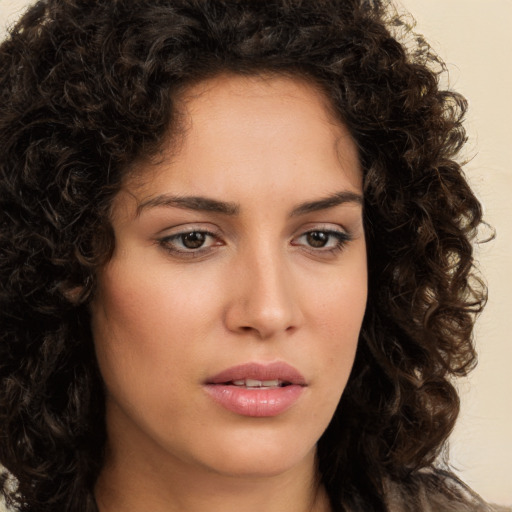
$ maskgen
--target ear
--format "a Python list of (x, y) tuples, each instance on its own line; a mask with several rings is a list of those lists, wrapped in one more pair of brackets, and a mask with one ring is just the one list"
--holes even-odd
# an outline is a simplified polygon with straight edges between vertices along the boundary
[(64, 297), (73, 305), (77, 305), (82, 301), (84, 290), (84, 286), (76, 286), (72, 288), (64, 288), (61, 292)]

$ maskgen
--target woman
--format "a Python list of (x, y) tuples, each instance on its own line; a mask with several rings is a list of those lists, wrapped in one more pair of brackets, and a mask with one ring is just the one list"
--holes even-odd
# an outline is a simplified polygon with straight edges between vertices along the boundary
[(46, 0), (31, 8), (1, 46), (1, 337), (0, 460), (14, 478), (3, 475), (6, 501), (22, 511), (207, 510), (327, 511), (488, 510), (487, 506), (448, 471), (442, 450), (458, 414), (458, 397), (451, 380), (468, 372), (476, 362), (470, 333), (486, 294), (473, 272), (471, 241), (481, 221), (481, 209), (454, 159), (464, 142), (464, 98), (438, 88), (439, 61), (424, 44), (408, 52), (389, 32), (397, 23), (383, 3), (358, 0), (278, 1), (121, 0), (98, 2)]

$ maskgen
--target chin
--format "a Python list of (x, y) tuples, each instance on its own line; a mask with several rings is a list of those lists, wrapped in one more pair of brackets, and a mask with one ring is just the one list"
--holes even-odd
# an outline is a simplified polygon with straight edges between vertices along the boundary
[(316, 454), (316, 443), (312, 443), (302, 439), (295, 439), (291, 442), (292, 433), (288, 433), (288, 439), (276, 437), (272, 440), (253, 437), (252, 441), (242, 442), (231, 442), (226, 445), (217, 444), (215, 451), (209, 453), (205, 461), (203, 452), (203, 463), (216, 473), (227, 476), (247, 478), (278, 476), (304, 464), (309, 467)]
[[(248, 459), (229, 461), (224, 461), (214, 469), (220, 475), (231, 477), (252, 479), (255, 478), (267, 478), (282, 475), (300, 466), (302, 461), (299, 459), (287, 460), (281, 455), (277, 454), (275, 457), (269, 458), (255, 457)], [(305, 458), (309, 460), (309, 456)]]

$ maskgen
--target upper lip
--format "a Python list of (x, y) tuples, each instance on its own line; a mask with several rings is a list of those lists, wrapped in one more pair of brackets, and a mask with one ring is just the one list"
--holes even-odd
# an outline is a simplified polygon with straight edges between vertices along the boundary
[(217, 384), (226, 383), (237, 380), (250, 379), (265, 381), (274, 380), (279, 380), (287, 383), (305, 386), (306, 381), (303, 375), (295, 368), (289, 364), (281, 361), (268, 363), (249, 362), (228, 368), (213, 376), (207, 379), (206, 384)]

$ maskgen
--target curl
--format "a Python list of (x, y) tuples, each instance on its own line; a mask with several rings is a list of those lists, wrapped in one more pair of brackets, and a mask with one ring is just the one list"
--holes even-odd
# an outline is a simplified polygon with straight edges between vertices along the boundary
[(411, 33), (385, 2), (359, 0), (269, 1), (123, 0), (90, 2), (83, 0), (41, 0), (28, 10), (0, 47), (0, 423), (1, 427), (0, 460), (16, 479), (3, 482), (3, 496), (22, 511), (96, 511), (92, 488), (102, 463), (104, 439), (103, 388), (93, 349), (87, 305), (95, 291), (97, 270), (111, 257), (115, 242), (109, 220), (111, 202), (138, 160), (155, 156), (166, 136), (180, 137), (178, 95), (186, 86), (220, 73), (273, 73), (306, 78), (323, 90), (335, 116), (347, 125), (358, 146), (364, 175), (365, 217), (369, 267), (369, 301), (352, 375), (333, 419), (318, 445), (319, 470), (335, 510), (386, 510), (386, 481), (408, 482), (437, 459), (458, 415), (458, 397), (451, 380), (468, 372), (477, 361), (471, 339), (474, 319), (485, 303), (485, 288), (475, 272), (471, 243), (482, 220), (481, 208), (455, 159), (466, 139), (462, 122), (468, 104), (459, 94), (439, 88), (440, 60), (422, 40), (402, 44), (392, 35), (398, 29)]

